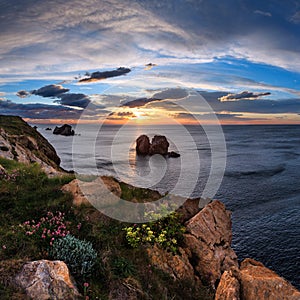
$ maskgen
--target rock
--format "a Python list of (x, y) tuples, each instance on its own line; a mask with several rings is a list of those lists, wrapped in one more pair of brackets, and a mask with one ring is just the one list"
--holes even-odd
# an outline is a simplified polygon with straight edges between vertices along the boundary
[(231, 270), (229, 271), (225, 271), (222, 275), (220, 282), (216, 291), (215, 300), (240, 300), (240, 285), (238, 279), (233, 275)]
[(120, 198), (122, 192), (119, 183), (111, 177), (103, 176), (102, 177), (98, 177), (94, 180), (89, 182), (80, 181), (77, 179), (72, 180), (71, 182), (67, 184), (62, 187), (62, 191), (69, 192), (73, 195), (73, 205), (77, 206), (86, 205), (91, 205), (90, 200), (93, 205), (100, 204), (99, 201), (101, 202), (101, 205), (108, 206), (116, 203), (114, 201), (110, 204), (111, 197), (102, 197), (111, 192), (118, 198)]
[(194, 270), (200, 275), (202, 281), (214, 287), (224, 271), (229, 269), (233, 266), (238, 267), (237, 257), (231, 246), (232, 237), (231, 224), (231, 217), (230, 212), (226, 210), (224, 204), (219, 201), (214, 201), (207, 205), (198, 213), (188, 221), (186, 223), (186, 233), (184, 236), (185, 249), (193, 263)]
[(49, 127), (48, 127), (44, 130), (49, 131), (53, 130)]
[(54, 130), (53, 129), (53, 134), (68, 136), (73, 136), (75, 133), (73, 129), (72, 131), (72, 126), (67, 124), (64, 124), (64, 125), (60, 127), (56, 126)]
[(176, 158), (180, 157), (180, 154), (173, 151), (169, 152), (168, 153), (168, 157), (175, 158)]
[(263, 264), (252, 259), (247, 258), (241, 263), (240, 272), (241, 295), (241, 299), (246, 300), (278, 300), (276, 299), (285, 300), (300, 300), (300, 292), (284, 279), (276, 274), (276, 273), (265, 267)]
[(80, 299), (81, 296), (78, 291), (66, 265), (63, 261), (59, 261), (40, 260), (26, 263), (23, 267), (20, 273), (16, 275), (15, 281), (18, 286), (25, 290), (27, 295), (33, 300), (64, 299)]
[(195, 276), (193, 266), (190, 264), (188, 256), (182, 248), (179, 248), (180, 255), (175, 255), (160, 248), (154, 245), (153, 247), (147, 249), (147, 253), (150, 259), (151, 264), (169, 274), (174, 280), (179, 279), (179, 280), (184, 279), (191, 279), (193, 280)]
[(188, 199), (175, 211), (179, 214), (180, 218), (180, 221), (183, 223), (187, 221), (197, 214), (200, 210), (199, 205), (200, 199), (198, 198), (194, 199)]
[(159, 154), (163, 155), (167, 155), (168, 153), (169, 142), (168, 142), (166, 137), (164, 136), (155, 135), (152, 139), (152, 140), (150, 148), (150, 155)]
[(149, 137), (145, 135), (142, 135), (138, 137), (136, 141), (136, 150), (137, 154), (144, 155), (148, 155), (150, 152), (150, 142)]

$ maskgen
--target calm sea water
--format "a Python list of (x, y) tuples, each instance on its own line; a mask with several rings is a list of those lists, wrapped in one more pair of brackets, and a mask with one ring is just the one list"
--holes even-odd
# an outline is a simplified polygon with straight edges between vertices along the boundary
[[(227, 150), (218, 146), (214, 150), (215, 157), (222, 162), (222, 157), (226, 155), (227, 163), (222, 182), (214, 198), (221, 199), (232, 212), (233, 230), (233, 246), (240, 259), (250, 257), (260, 261), (300, 288), (300, 160), (300, 126), (268, 126), (223, 126)], [(150, 127), (146, 126), (134, 127), (103, 126), (99, 132), (99, 127), (89, 125), (78, 129), (76, 138), (53, 135), (51, 131), (45, 131), (46, 125), (40, 125), (39, 130), (54, 146), (62, 160), (62, 166), (67, 169), (74, 169), (78, 172), (113, 175), (124, 181), (138, 186), (154, 188), (162, 192), (178, 190), (177, 183), (184, 196), (189, 193), (193, 197), (201, 196), (211, 170), (212, 150), (209, 138), (216, 139), (218, 135), (212, 126), (207, 135), (200, 127), (194, 126), (182, 127), (178, 126)], [(165, 134), (171, 142), (170, 150), (179, 151), (182, 157), (165, 159), (160, 156), (140, 158), (135, 155), (134, 142), (139, 135), (146, 133), (151, 137), (155, 134)], [(222, 168), (216, 172), (222, 175)]]

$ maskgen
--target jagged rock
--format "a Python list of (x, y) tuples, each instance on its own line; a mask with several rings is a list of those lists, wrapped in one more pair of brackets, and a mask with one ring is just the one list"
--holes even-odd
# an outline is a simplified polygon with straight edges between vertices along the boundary
[(148, 136), (146, 135), (142, 135), (138, 137), (136, 141), (136, 152), (139, 154), (144, 155), (148, 155), (150, 152), (150, 141)]
[(177, 279), (190, 279), (194, 280), (194, 271), (192, 266), (189, 261), (189, 259), (185, 251), (181, 248), (179, 248), (180, 255), (173, 255), (173, 254), (155, 246), (147, 249), (147, 252), (151, 262), (153, 265), (167, 273), (176, 280)]
[(215, 287), (217, 281), (221, 278), (221, 274), (226, 270), (228, 270), (233, 266), (238, 266), (237, 257), (231, 246), (232, 236), (230, 212), (226, 210), (224, 204), (219, 201), (214, 201), (207, 205), (197, 214), (188, 221), (186, 223), (186, 234), (184, 234), (185, 251), (188, 253), (189, 257), (193, 262), (193, 266), (195, 270), (200, 276), (202, 281)]
[(168, 153), (168, 157), (175, 158), (176, 158), (180, 157), (180, 154), (173, 151), (169, 152)]
[(200, 198), (196, 198), (194, 199), (188, 199), (176, 210), (179, 214), (180, 221), (183, 223), (187, 221), (197, 214), (200, 210), (199, 206)]
[(48, 127), (44, 130), (49, 131), (53, 130), (49, 127)]
[(60, 127), (56, 126), (54, 130), (53, 129), (53, 134), (68, 136), (73, 136), (75, 133), (73, 129), (72, 131), (72, 126), (67, 124), (64, 124), (64, 125)]
[(220, 282), (216, 291), (215, 300), (240, 300), (240, 284), (237, 278), (233, 275), (232, 270), (223, 272)]
[(168, 153), (169, 142), (168, 142), (166, 137), (164, 136), (155, 135), (152, 139), (150, 149), (150, 155), (159, 154), (163, 155), (167, 155)]
[(9, 159), (13, 159), (23, 163), (30, 163), (35, 162), (39, 163), (44, 171), (49, 175), (55, 175), (61, 172), (63, 170), (59, 167), (60, 163), (60, 160), (54, 148), (39, 132), (34, 129), (19, 117), (11, 116), (0, 116), (0, 156)]
[(284, 279), (276, 274), (276, 273), (265, 267), (263, 264), (252, 259), (247, 258), (241, 263), (240, 272), (241, 296), (241, 300), (278, 300), (276, 299), (285, 300), (300, 300), (300, 292)]
[(79, 181), (78, 179), (75, 179), (70, 182), (62, 187), (62, 191), (70, 192), (73, 196), (73, 203), (75, 206), (86, 205), (91, 205), (90, 200), (94, 206), (96, 204), (100, 201), (102, 205), (106, 206), (111, 205), (110, 201), (111, 197), (107, 197), (107, 201), (105, 195), (105, 194), (112, 193), (118, 198), (120, 198), (122, 192), (119, 183), (111, 177), (103, 176), (102, 177), (98, 177), (94, 180), (90, 182)]
[(26, 294), (33, 300), (64, 299), (72, 300), (73, 299), (80, 299), (81, 296), (78, 291), (66, 265), (63, 261), (59, 261), (40, 260), (26, 263), (23, 267), (20, 273), (16, 275), (15, 281), (18, 286), (25, 290)]

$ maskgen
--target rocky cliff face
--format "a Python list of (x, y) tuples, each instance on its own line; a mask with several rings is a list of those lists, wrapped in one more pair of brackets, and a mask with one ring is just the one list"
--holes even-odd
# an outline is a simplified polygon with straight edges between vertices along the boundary
[(0, 116), (0, 156), (9, 159), (13, 159), (25, 163), (31, 163), (35, 162), (39, 163), (44, 171), (48, 174), (56, 174), (60, 171), (62, 171), (59, 166), (60, 164), (60, 160), (53, 146), (39, 133), (19, 117), (13, 116)]

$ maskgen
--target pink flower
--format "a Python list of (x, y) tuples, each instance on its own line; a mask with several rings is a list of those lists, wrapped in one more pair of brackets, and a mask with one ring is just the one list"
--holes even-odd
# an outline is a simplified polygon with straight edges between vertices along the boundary
[(6, 249), (6, 245), (4, 245), (1, 247), (5, 250)]
[(85, 282), (84, 285), (84, 287), (89, 287), (89, 283)]

